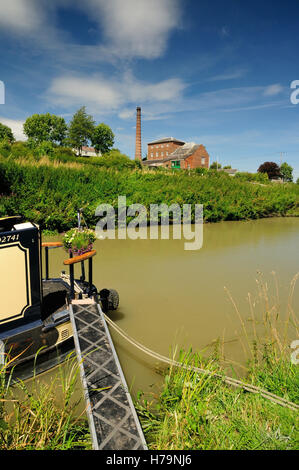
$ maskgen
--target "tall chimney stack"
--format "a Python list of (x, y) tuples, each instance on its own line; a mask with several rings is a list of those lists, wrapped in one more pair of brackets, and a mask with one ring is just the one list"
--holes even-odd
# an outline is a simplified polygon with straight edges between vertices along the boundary
[(142, 160), (141, 143), (141, 107), (137, 107), (136, 110), (136, 136), (135, 155), (135, 159), (138, 160)]

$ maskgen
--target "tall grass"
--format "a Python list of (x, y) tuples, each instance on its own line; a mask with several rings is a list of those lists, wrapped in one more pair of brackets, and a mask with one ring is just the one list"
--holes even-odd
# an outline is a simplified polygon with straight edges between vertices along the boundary
[(86, 417), (77, 413), (77, 405), (72, 398), (78, 374), (78, 365), (76, 359), (69, 357), (67, 365), (59, 366), (56, 374), (51, 382), (42, 383), (36, 375), (32, 380), (25, 382), (21, 380), (16, 380), (12, 383), (12, 370), (8, 373), (8, 367), (12, 364), (4, 364), (0, 370), (0, 450), (46, 450), (91, 449), (89, 430)]
[(109, 203), (117, 210), (118, 196), (126, 196), (128, 205), (135, 203), (144, 204), (149, 214), (150, 204), (180, 204), (190, 204), (193, 209), (190, 219), (194, 220), (194, 204), (204, 204), (204, 221), (215, 222), (222, 220), (245, 220), (273, 216), (297, 215), (299, 204), (299, 186), (295, 184), (276, 185), (272, 184), (256, 184), (213, 172), (202, 175), (196, 173), (164, 171), (157, 172), (119, 167), (104, 168), (89, 164), (80, 163), (79, 160), (63, 163), (48, 157), (42, 157), (38, 160), (26, 157), (12, 158), (0, 157), (0, 216), (22, 214), (25, 218), (40, 224), (43, 229), (63, 231), (72, 227), (76, 216), (77, 207), (83, 207), (86, 221), (91, 227), (96, 225), (95, 209), (101, 203)]
[[(298, 449), (299, 445), (298, 424), (298, 412), (267, 400), (260, 393), (253, 393), (226, 385), (218, 376), (236, 373), (235, 363), (226, 361), (223, 344), (219, 341), (210, 357), (205, 357), (198, 352), (180, 351), (179, 360), (184, 367), (171, 367), (165, 372), (164, 383), (160, 392), (149, 396), (139, 393), (137, 407), (150, 449), (176, 450), (180, 449), (251, 450), (275, 450)], [(291, 363), (290, 339), (298, 339), (298, 324), (291, 302), (298, 274), (291, 283), (286, 315), (281, 314), (278, 294), (273, 297), (269, 295), (269, 287), (261, 276), (257, 281), (259, 303), (249, 296), (249, 306), (252, 325), (249, 329), (230, 294), (233, 307), (240, 320), (242, 334), (240, 338), (246, 351), (248, 360), (243, 379), (247, 384), (252, 384), (299, 405), (299, 380), (298, 365)], [(207, 369), (215, 375), (201, 375), (190, 369), (190, 366)], [(257, 306), (262, 309), (260, 313), (255, 310)]]

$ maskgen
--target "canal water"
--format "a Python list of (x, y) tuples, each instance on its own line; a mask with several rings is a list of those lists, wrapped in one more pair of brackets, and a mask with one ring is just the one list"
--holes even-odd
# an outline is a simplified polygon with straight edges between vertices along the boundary
[[(99, 288), (115, 288), (120, 294), (120, 306), (117, 312), (111, 312), (110, 317), (132, 337), (151, 349), (169, 357), (175, 347), (209, 352), (217, 340), (221, 339), (226, 357), (238, 362), (245, 362), (243, 323), (248, 331), (252, 330), (252, 314), (256, 320), (256, 329), (262, 329), (262, 315), (265, 295), (260, 295), (260, 284), (267, 285), (270, 306), (275, 304), (282, 318), (286, 311), (291, 281), (299, 270), (299, 218), (273, 218), (254, 221), (207, 224), (203, 225), (203, 247), (197, 251), (184, 251), (184, 240), (130, 240), (98, 240), (95, 244), (97, 254), (94, 260), (94, 284)], [(161, 376), (156, 372), (157, 362), (137, 350), (112, 331), (112, 336), (129, 386), (134, 396), (140, 390), (147, 392), (156, 388), (161, 382)], [(56, 277), (64, 269), (63, 260), (68, 256), (63, 249), (50, 250), (50, 275)], [(295, 313), (299, 304), (299, 280), (292, 301)], [(252, 310), (248, 301), (248, 293), (251, 297)]]

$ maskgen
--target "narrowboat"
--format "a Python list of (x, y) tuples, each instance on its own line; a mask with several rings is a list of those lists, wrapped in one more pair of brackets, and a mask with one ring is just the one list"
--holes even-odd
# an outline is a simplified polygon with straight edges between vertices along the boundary
[[(83, 255), (69, 258), (64, 260), (64, 266), (69, 266), (69, 275), (64, 271), (57, 277), (49, 278), (49, 251), (63, 247), (61, 242), (42, 243), (40, 227), (33, 222), (24, 222), (21, 216), (0, 218), (0, 370), (4, 368), (8, 371), (13, 371), (14, 378), (24, 380), (49, 369), (62, 362), (74, 349), (74, 343), (68, 305), (73, 299), (96, 296), (104, 312), (117, 309), (119, 302), (118, 293), (113, 289), (103, 289), (98, 292), (92, 281), (92, 259), (97, 251), (93, 250)], [(74, 263), (81, 263), (81, 279), (74, 279)], [(84, 261), (88, 259), (88, 280), (85, 279)], [(43, 267), (45, 272), (44, 278), (42, 277)]]

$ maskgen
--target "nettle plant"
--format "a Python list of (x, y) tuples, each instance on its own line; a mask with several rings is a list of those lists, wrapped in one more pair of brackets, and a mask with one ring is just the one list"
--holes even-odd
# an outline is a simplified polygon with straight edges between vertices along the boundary
[(66, 232), (63, 238), (63, 244), (66, 250), (67, 251), (76, 255), (80, 255), (87, 252), (91, 250), (96, 239), (96, 236), (94, 230), (86, 228), (73, 228)]

